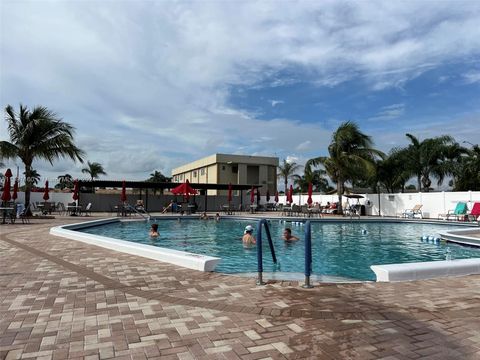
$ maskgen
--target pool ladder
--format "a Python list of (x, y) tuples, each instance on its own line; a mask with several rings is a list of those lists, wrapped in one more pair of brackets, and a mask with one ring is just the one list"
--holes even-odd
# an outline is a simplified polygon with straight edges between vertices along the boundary
[[(256, 285), (265, 285), (265, 282), (263, 282), (263, 259), (262, 236), (262, 228), (266, 228), (265, 229), (271, 252), (273, 263), (277, 265), (277, 261), (268, 223), (266, 219), (260, 219), (257, 228), (257, 274), (258, 272)], [(301, 286), (304, 288), (312, 288), (310, 280), (312, 265), (311, 235), (311, 224), (309, 220), (305, 224), (304, 230), (305, 232), (305, 271), (304, 269), (305, 280), (304, 285)]]

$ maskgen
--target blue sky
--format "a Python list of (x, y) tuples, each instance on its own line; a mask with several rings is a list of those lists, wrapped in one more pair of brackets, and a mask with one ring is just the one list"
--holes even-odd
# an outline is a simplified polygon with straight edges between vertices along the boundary
[[(384, 151), (407, 144), (405, 132), (421, 138), (450, 134), (458, 141), (478, 142), (480, 130), (480, 1), (387, 2), (383, 1), (266, 2), (260, 1), (210, 2), (92, 1), (7, 1), (1, 1), (0, 64), (0, 97), (2, 108), (9, 104), (44, 105), (55, 111), (77, 128), (76, 141), (86, 151), (88, 160), (103, 163), (110, 179), (145, 179), (155, 169), (168, 175), (173, 167), (216, 152), (277, 156), (303, 163), (311, 157), (325, 154), (333, 131), (345, 120), (356, 121), (364, 132), (371, 135), (377, 147)], [(64, 173), (80, 176), (82, 165), (60, 160), (53, 167), (40, 161), (34, 165), (41, 174), (51, 180)], [(4, 121), (0, 125), (0, 139), (7, 139)]]

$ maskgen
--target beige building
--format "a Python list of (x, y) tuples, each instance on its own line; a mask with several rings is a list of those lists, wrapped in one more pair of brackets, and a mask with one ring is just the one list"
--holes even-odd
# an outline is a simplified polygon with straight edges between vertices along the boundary
[[(172, 170), (173, 182), (183, 182), (188, 179), (192, 183), (224, 184), (261, 185), (261, 192), (263, 196), (267, 188), (272, 196), (277, 191), (277, 167), (279, 163), (279, 159), (275, 157), (249, 156), (244, 155), (215, 154), (198, 160), (176, 168)], [(227, 191), (217, 190), (208, 190), (208, 195), (226, 195)]]

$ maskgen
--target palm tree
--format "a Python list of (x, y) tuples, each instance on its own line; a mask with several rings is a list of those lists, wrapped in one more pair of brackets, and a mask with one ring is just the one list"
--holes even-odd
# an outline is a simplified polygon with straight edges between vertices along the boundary
[(333, 189), (329, 184), (327, 179), (325, 179), (326, 171), (322, 169), (313, 170), (309, 163), (308, 167), (307, 164), (304, 169), (304, 173), (302, 176), (298, 175), (293, 175), (294, 182), (298, 187), (301, 192), (307, 192), (308, 190), (309, 183), (312, 183), (313, 191), (318, 192), (327, 192)]
[[(12, 106), (8, 105), (5, 109), (7, 124), (10, 141), (0, 141), (0, 152), (4, 158), (20, 158), (25, 166), (25, 174), (27, 179), (32, 179), (32, 164), (35, 159), (45, 159), (53, 165), (53, 161), (61, 157), (83, 162), (83, 158), (84, 152), (75, 145), (73, 139), (74, 131), (74, 127), (65, 122), (53, 112), (42, 106), (37, 106), (30, 110), (25, 106), (21, 105), (18, 113), (15, 112)], [(30, 194), (32, 183), (27, 180), (25, 188), (25, 206), (28, 207), (30, 200)]]
[(463, 157), (460, 162), (458, 168), (455, 169), (455, 172), (453, 177), (454, 181), (454, 190), (457, 191), (480, 191), (480, 149), (479, 145), (472, 145), (472, 149), (467, 149), (467, 156)]
[(60, 189), (62, 190), (66, 188), (73, 188), (73, 179), (71, 175), (69, 174), (64, 174), (66, 175), (61, 175), (57, 177), (59, 184)]
[[(149, 182), (159, 183), (164, 182), (170, 182), (171, 180), (171, 178), (167, 177), (160, 172), (155, 170), (154, 172), (150, 174), (150, 178), (146, 180)], [(155, 195), (157, 189), (153, 189), (153, 194)], [(161, 188), (160, 193), (163, 194), (163, 189), (162, 190)]]
[[(91, 179), (92, 182), (101, 175), (107, 175), (107, 174), (104, 170), (103, 166), (99, 163), (98, 162), (94, 162), (90, 163), (90, 161), (87, 161), (87, 167), (86, 167), (81, 170), (82, 172), (90, 175)], [(93, 185), (92, 188), (92, 193), (96, 192), (95, 191)]]
[(300, 167), (300, 165), (299, 165), (294, 162), (289, 162), (288, 163), (286, 159), (284, 159), (282, 164), (277, 167), (279, 171), (277, 175), (278, 178), (283, 178), (284, 180), (285, 192), (287, 191), (288, 181), (289, 178), (293, 178), (295, 174), (295, 173)]
[(393, 148), (385, 159), (380, 159), (376, 161), (376, 169), (374, 179), (370, 182), (375, 192), (379, 192), (379, 185), (383, 186), (387, 192), (392, 193), (399, 190), (404, 193), (406, 182), (410, 179), (411, 175), (410, 171), (404, 167), (404, 164), (408, 162), (407, 153), (405, 149)]
[(422, 141), (410, 134), (405, 135), (410, 139), (411, 143), (406, 149), (406, 154), (407, 158), (406, 167), (410, 172), (411, 176), (416, 176), (419, 191), (429, 192), (431, 184), (431, 176), (438, 178), (438, 185), (441, 185), (445, 176), (450, 172), (446, 162), (449, 149), (454, 143), (454, 139), (450, 136), (445, 135), (433, 138), (428, 138)]
[(385, 156), (382, 152), (373, 148), (373, 143), (370, 137), (361, 132), (358, 127), (354, 122), (348, 121), (341, 124), (337, 130), (333, 133), (332, 140), (328, 148), (329, 156), (322, 156), (308, 160), (306, 166), (314, 166), (323, 165), (327, 174), (332, 181), (336, 183), (339, 202), (338, 213), (343, 215), (342, 202), (342, 196), (345, 190), (345, 183), (354, 181), (366, 176), (360, 174), (371, 173), (374, 169), (375, 158)]
[[(28, 179), (27, 176), (25, 184), (30, 183), (32, 187), (36, 187), (39, 182), (41, 178), (41, 176), (35, 169), (31, 169)], [(26, 172), (22, 173), (26, 176)]]

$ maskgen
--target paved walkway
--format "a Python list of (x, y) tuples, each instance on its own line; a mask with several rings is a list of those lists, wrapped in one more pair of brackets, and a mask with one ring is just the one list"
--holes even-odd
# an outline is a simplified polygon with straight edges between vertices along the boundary
[(0, 225), (0, 359), (36, 358), (43, 359), (302, 359), (480, 359), (480, 275), (404, 283), (317, 284), (314, 289), (304, 290), (295, 282), (271, 282), (265, 287), (256, 287), (253, 279), (198, 272), (49, 235), (50, 226), (73, 222), (72, 218), (58, 218), (54, 220), (36, 220), (27, 225)]

